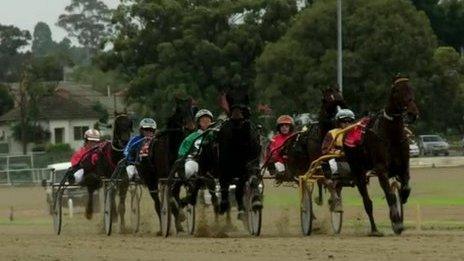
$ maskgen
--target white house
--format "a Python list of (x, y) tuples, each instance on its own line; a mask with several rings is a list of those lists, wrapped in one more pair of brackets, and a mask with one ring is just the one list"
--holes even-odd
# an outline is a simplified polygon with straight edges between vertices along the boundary
[[(90, 107), (82, 104), (72, 99), (54, 93), (53, 95), (42, 98), (39, 104), (39, 112), (38, 123), (43, 129), (49, 133), (48, 142), (54, 144), (65, 143), (69, 144), (71, 148), (76, 149), (82, 145), (83, 141), (83, 133), (88, 129), (93, 127), (98, 120), (100, 115)], [(19, 108), (15, 108), (0, 117), (0, 153), (13, 155), (22, 153), (22, 147), (21, 142), (14, 139), (12, 128), (19, 123), (20, 119)], [(35, 144), (28, 144), (28, 151), (31, 151)]]

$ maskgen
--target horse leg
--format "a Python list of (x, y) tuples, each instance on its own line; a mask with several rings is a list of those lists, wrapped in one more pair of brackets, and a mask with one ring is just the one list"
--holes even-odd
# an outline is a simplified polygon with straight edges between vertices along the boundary
[(401, 183), (400, 194), (401, 200), (401, 204), (406, 204), (410, 194), (411, 190), (410, 186), (409, 185), (410, 176), (409, 169), (409, 157), (408, 160), (402, 164), (402, 166), (401, 170), (399, 174), (399, 180)]
[(219, 202), (218, 198), (216, 194), (216, 183), (213, 178), (210, 180), (206, 181), (206, 186), (211, 196), (211, 203), (213, 207), (216, 220), (220, 210), (219, 207)]
[(329, 204), (330, 210), (335, 212), (339, 212), (343, 211), (341, 209), (340, 198), (337, 189), (337, 181), (330, 179), (325, 179), (324, 183), (325, 183), (327, 189), (328, 189), (331, 196), (330, 195)]
[(129, 183), (125, 181), (124, 181), (119, 184), (119, 200), (118, 211), (120, 219), (120, 233), (125, 232), (125, 209), (126, 211), (125, 205), (126, 197), (129, 185)]
[[(160, 225), (161, 223), (161, 202), (159, 198), (157, 184), (147, 184), (147, 187), (149, 191), (149, 193), (154, 202), (154, 205), (155, 211), (158, 217), (159, 223)], [(157, 234), (159, 237), (162, 233), (160, 229), (157, 233)], [(161, 228), (161, 225), (160, 226)]]
[(180, 204), (180, 189), (181, 185), (182, 184), (178, 183), (176, 185), (175, 183), (171, 191), (174, 200), (171, 204), (171, 210), (175, 220), (175, 223), (177, 232), (182, 232), (184, 231), (181, 223), (186, 219), (185, 215), (182, 210)]
[(385, 194), (389, 208), (390, 216), (390, 220), (392, 221), (395, 232), (404, 230), (404, 227), (402, 222), (401, 219), (399, 210), (397, 209), (396, 200), (396, 196), (391, 190), (389, 181), (387, 176), (387, 172), (386, 171), (382, 171), (382, 172), (376, 170), (376, 172), (378, 176), (379, 182)]
[(241, 220), (245, 217), (244, 214), (244, 209), (245, 211), (243, 199), (244, 196), (245, 182), (244, 178), (240, 178), (236, 186), (235, 193), (236, 200), (237, 204), (238, 212), (239, 210), (238, 216), (237, 218)]
[(379, 232), (376, 226), (373, 215), (373, 206), (372, 201), (369, 196), (369, 194), (367, 188), (367, 181), (363, 174), (356, 173), (356, 185), (360, 194), (362, 197), (365, 210), (368, 216), (371, 227), (371, 231), (370, 235), (373, 236), (382, 236), (384, 235), (380, 232)]
[(88, 199), (85, 210), (85, 215), (86, 219), (90, 220), (92, 219), (93, 211), (93, 194), (95, 189), (93, 187), (89, 186), (87, 187), (88, 193)]
[(221, 215), (227, 212), (230, 208), (229, 195), (229, 191), (230, 181), (227, 179), (223, 177), (220, 178), (221, 196), (221, 201), (219, 207), (219, 214), (221, 214)]

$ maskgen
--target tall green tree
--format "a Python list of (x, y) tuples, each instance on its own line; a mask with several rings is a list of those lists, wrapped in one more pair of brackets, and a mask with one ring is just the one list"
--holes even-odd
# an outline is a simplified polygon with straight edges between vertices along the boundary
[(19, 53), (19, 50), (29, 44), (29, 40), (31, 39), (30, 33), (26, 30), (21, 30), (15, 26), (9, 25), (4, 25), (0, 24), (0, 82), (17, 81), (20, 77), (19, 71), (22, 63), (26, 55)]
[(38, 22), (35, 27), (34, 29), (32, 43), (32, 51), (35, 56), (45, 56), (55, 51), (56, 45), (54, 41), (52, 39), (52, 35), (51, 31), (49, 27), (46, 23), (42, 22)]
[(435, 50), (433, 57), (433, 72), (430, 76), (429, 81), (424, 86), (418, 94), (423, 99), (422, 104), (423, 104), (420, 128), (449, 134), (458, 132), (460, 135), (464, 129), (464, 105), (462, 101), (464, 100), (464, 60), (454, 48), (450, 47), (440, 47)]
[(133, 79), (128, 93), (129, 101), (139, 103), (162, 116), (169, 112), (171, 104), (164, 102), (178, 92), (188, 93), (197, 99), (201, 105), (213, 108), (218, 92), (230, 86), (241, 86), (245, 88), (252, 86), (255, 76), (255, 60), (262, 52), (266, 43), (275, 41), (284, 33), (297, 11), (295, 0), (261, 0), (217, 1), (213, 0), (197, 1), (188, 1), (176, 0), (170, 1), (153, 0), (149, 1), (126, 1), (118, 7), (113, 18), (118, 35), (113, 40), (114, 49), (100, 60), (100, 67), (107, 69), (118, 69)]
[(105, 3), (99, 0), (72, 0), (70, 5), (65, 8), (66, 13), (59, 16), (57, 24), (68, 32), (69, 37), (77, 39), (80, 44), (90, 50), (91, 54), (95, 54), (103, 40), (107, 38), (111, 33), (110, 19), (111, 15), (111, 10), (107, 7)]
[[(409, 74), (415, 82), (421, 79), (426, 79), (429, 72), (436, 40), (425, 14), (418, 12), (409, 2), (398, 0), (344, 0), (343, 11), (343, 47), (344, 95), (349, 105), (358, 112), (381, 109), (392, 78), (398, 72)], [(263, 101), (271, 104), (277, 112), (307, 111), (316, 112), (320, 105), (320, 90), (336, 83), (337, 68), (336, 64), (337, 58), (336, 1), (317, 1), (309, 8), (304, 10), (284, 37), (275, 43), (269, 44), (257, 62), (257, 76), (255, 86), (257, 92), (261, 93)], [(415, 86), (420, 89), (421, 85)]]
[(456, 50), (461, 51), (464, 47), (464, 1), (458, 0), (411, 0), (418, 10), (424, 11), (430, 19), (431, 25), (439, 40), (440, 44), (454, 47)]
[(20, 113), (19, 119), (19, 123), (13, 127), (13, 136), (22, 143), (23, 154), (27, 154), (27, 144), (33, 142), (40, 142), (45, 140), (48, 138), (47, 134), (40, 126), (37, 119), (40, 114), (39, 105), (41, 98), (51, 94), (59, 81), (51, 82), (49, 81), (53, 80), (53, 68), (57, 64), (53, 62), (50, 64), (41, 60), (35, 60), (31, 57), (22, 69), (22, 75), (21, 80), (19, 83), (19, 91), (17, 101)]

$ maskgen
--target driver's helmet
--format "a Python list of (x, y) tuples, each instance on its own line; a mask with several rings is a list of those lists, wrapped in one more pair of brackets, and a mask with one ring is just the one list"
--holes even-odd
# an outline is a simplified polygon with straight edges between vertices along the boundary
[(353, 121), (355, 120), (355, 116), (353, 112), (351, 110), (347, 109), (341, 109), (336, 113), (335, 118), (335, 119), (337, 122), (348, 121)]
[(282, 115), (279, 117), (278, 118), (276, 122), (277, 126), (284, 124), (287, 124), (292, 126), (294, 125), (294, 121), (292, 117), (288, 115)]
[(100, 138), (101, 136), (99, 131), (95, 129), (88, 129), (84, 134), (84, 138), (85, 140), (94, 141), (100, 141)]
[(204, 116), (209, 116), (213, 121), (213, 115), (209, 110), (205, 109), (202, 109), (198, 111), (195, 115), (195, 120), (197, 123), (199, 119)]
[(140, 129), (151, 129), (156, 130), (157, 128), (157, 124), (155, 120), (151, 118), (145, 118), (140, 121), (139, 126)]

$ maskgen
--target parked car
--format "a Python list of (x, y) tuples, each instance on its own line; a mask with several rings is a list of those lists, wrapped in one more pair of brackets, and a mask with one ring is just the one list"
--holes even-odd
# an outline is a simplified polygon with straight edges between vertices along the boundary
[(410, 140), (409, 149), (410, 157), (418, 157), (420, 154), (419, 146), (417, 144), (415, 140)]
[(450, 155), (449, 154), (449, 151), (450, 145), (442, 138), (438, 135), (419, 135), (418, 143), (421, 155), (437, 155), (442, 154), (446, 156)]

